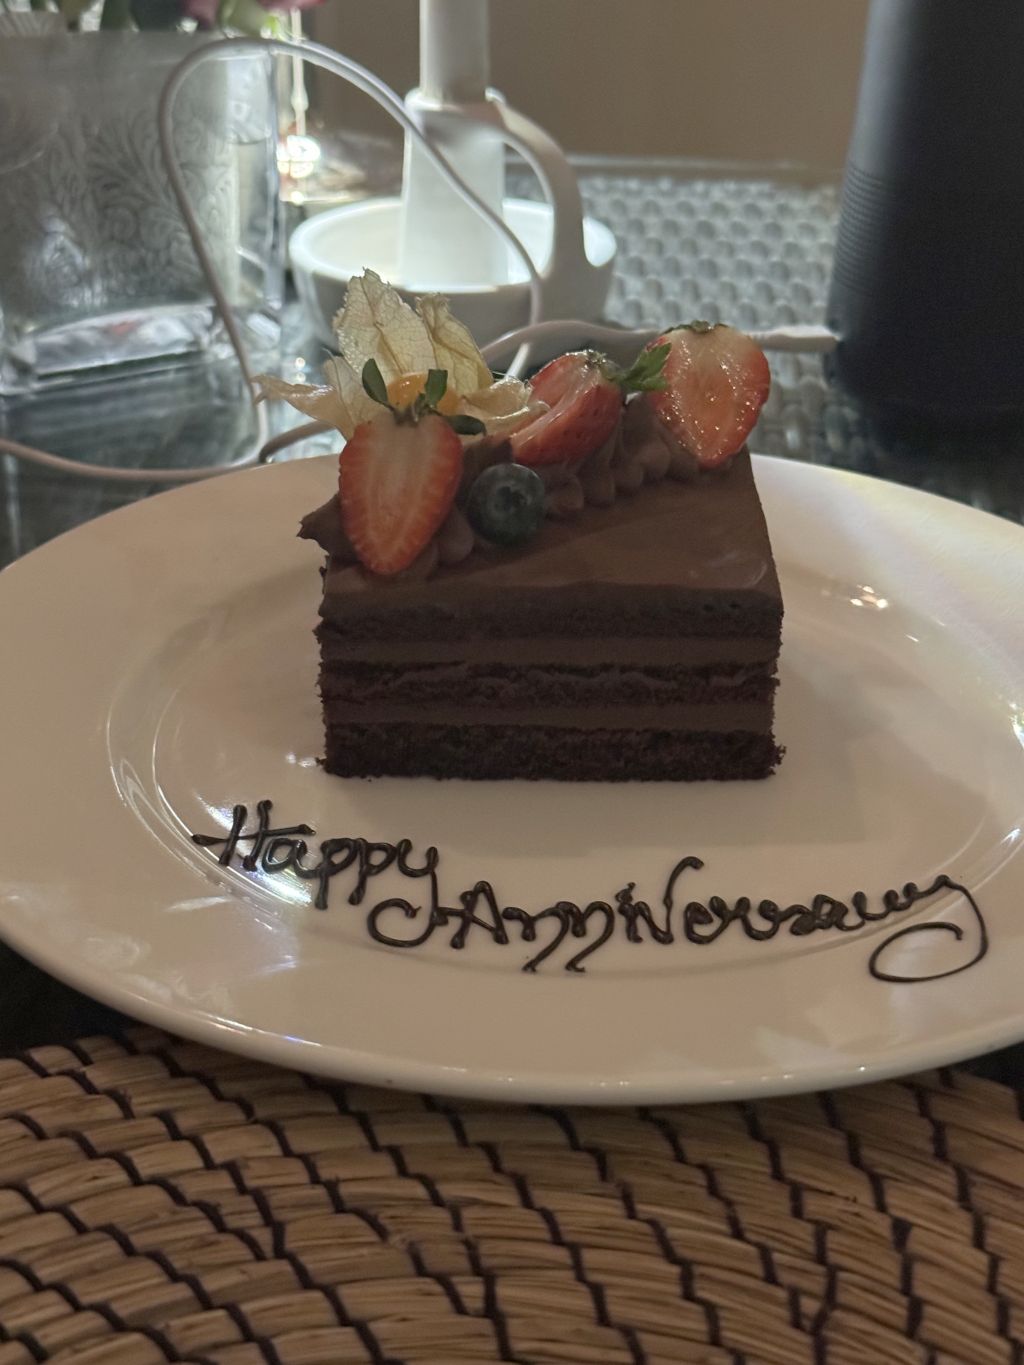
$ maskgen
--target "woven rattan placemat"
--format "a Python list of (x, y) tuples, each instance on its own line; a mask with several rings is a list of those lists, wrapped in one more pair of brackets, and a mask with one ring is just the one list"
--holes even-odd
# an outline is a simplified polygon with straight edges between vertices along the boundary
[(186, 1361), (225, 1365), (346, 1365), (350, 1362), (482, 1365), (498, 1362), (826, 1365), (993, 1365), (1024, 1360), (1024, 1128), (1014, 1091), (956, 1070), (831, 1094), (745, 1104), (599, 1111), (504, 1107), (331, 1084), (139, 1030), (122, 1038), (93, 1038), (0, 1061), (0, 1365), (41, 1361), (141, 1365)]

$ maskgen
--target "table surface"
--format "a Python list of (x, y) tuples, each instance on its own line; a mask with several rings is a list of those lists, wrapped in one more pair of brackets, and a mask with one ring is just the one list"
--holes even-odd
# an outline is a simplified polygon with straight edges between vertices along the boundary
[[(718, 318), (752, 329), (823, 320), (839, 200), (839, 178), (790, 167), (721, 165), (676, 161), (618, 161), (587, 159), (578, 164), (586, 210), (612, 227), (620, 246), (606, 316), (626, 326), (656, 326), (694, 317)], [(774, 355), (773, 388), (751, 443), (757, 451), (874, 475), (937, 493), (1024, 523), (1024, 430), (956, 432), (885, 426), (829, 381), (819, 356)], [(215, 364), (105, 381), (0, 406), (0, 432), (87, 463), (151, 468), (227, 464), (251, 447), (256, 427), (234, 364)], [(0, 567), (74, 526), (158, 490), (158, 486), (81, 479), (0, 458)], [(62, 987), (0, 947), (0, 1050), (12, 1050), (118, 1026), (116, 1015)], [(316, 372), (323, 349), (310, 339), (296, 304), (286, 312), (281, 370), (287, 379), (310, 379)], [(1013, 1049), (978, 1064), (988, 1074), (1015, 1082), (1024, 1068), (1024, 1054)], [(295, 458), (332, 448), (330, 435), (309, 440), (290, 452)], [(294, 414), (277, 404), (271, 427), (290, 425)]]

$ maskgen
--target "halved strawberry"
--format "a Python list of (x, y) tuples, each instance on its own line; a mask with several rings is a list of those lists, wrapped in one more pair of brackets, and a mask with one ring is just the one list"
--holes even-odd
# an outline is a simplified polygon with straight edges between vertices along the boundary
[(741, 449), (770, 390), (769, 362), (752, 338), (726, 325), (696, 322), (672, 330), (652, 342), (648, 349), (668, 343), (670, 348), (663, 370), (665, 388), (645, 394), (638, 400), (650, 405), (682, 445), (705, 469), (716, 466)]
[(444, 418), (429, 412), (413, 421), (384, 409), (375, 418), (358, 425), (339, 458), (339, 494), (343, 527), (363, 566), (375, 573), (390, 576), (408, 567), (432, 540), (452, 505), (462, 472), (464, 450), (458, 435)]
[(604, 359), (590, 352), (570, 352), (554, 359), (541, 369), (530, 383), (531, 397), (547, 402), (549, 410), (509, 435), (515, 461), (530, 466), (576, 463), (601, 447), (614, 431), (622, 409), (623, 389), (610, 375)]

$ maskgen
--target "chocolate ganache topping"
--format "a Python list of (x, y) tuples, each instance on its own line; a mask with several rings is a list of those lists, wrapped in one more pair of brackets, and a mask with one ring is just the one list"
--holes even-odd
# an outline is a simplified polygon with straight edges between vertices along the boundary
[[(626, 404), (610, 438), (580, 462), (545, 465), (535, 469), (545, 486), (545, 516), (557, 521), (571, 521), (587, 507), (610, 507), (618, 498), (669, 478), (685, 482), (716, 478), (714, 473), (701, 473), (695, 459), (683, 447), (641, 395)], [(452, 507), (429, 545), (408, 568), (390, 580), (407, 582), (431, 577), (439, 568), (462, 564), (476, 550), (494, 551), (472, 529), (464, 511), (472, 484), (485, 469), (514, 459), (510, 440), (485, 435), (465, 445), (463, 475)], [(351, 587), (387, 581), (358, 567), (360, 561), (343, 528), (338, 493), (301, 519), (299, 537), (315, 541), (337, 568), (352, 567)]]
[(364, 924), (372, 941), (393, 949), (414, 949), (452, 929), (446, 945), (456, 951), (463, 949), (471, 935), (501, 947), (542, 942), (543, 946), (529, 955), (520, 970), (533, 974), (571, 939), (585, 941), (563, 964), (563, 971), (582, 974), (585, 962), (619, 931), (629, 943), (647, 942), (665, 948), (681, 941), (696, 947), (709, 947), (734, 927), (752, 942), (769, 942), (781, 933), (800, 939), (823, 932), (851, 933), (900, 916), (932, 899), (952, 893), (961, 897), (968, 910), (974, 941), (968, 960), (930, 974), (910, 975), (885, 969), (887, 949), (910, 935), (943, 935), (962, 942), (966, 931), (954, 921), (932, 920), (905, 925), (887, 936), (871, 953), (866, 967), (875, 980), (896, 985), (933, 981), (961, 973), (983, 960), (989, 948), (989, 936), (984, 917), (971, 891), (944, 872), (922, 887), (912, 882), (884, 892), (875, 905), (860, 889), (844, 900), (821, 892), (805, 903), (782, 904), (767, 898), (740, 897), (730, 902), (714, 894), (705, 901), (683, 900), (679, 893), (684, 876), (705, 867), (699, 856), (681, 856), (667, 874), (659, 910), (636, 895), (636, 882), (627, 882), (607, 900), (581, 904), (560, 899), (533, 912), (514, 905), (502, 906), (492, 883), (483, 879), (457, 894), (457, 904), (444, 904), (440, 881), (440, 852), (432, 845), (416, 856), (410, 838), (390, 842), (354, 837), (331, 837), (310, 848), (315, 831), (309, 824), (271, 825), (272, 801), (257, 802), (255, 823), (250, 829), (247, 806), (234, 805), (229, 831), (214, 835), (192, 833), (192, 841), (199, 847), (217, 850), (220, 867), (236, 866), (246, 873), (291, 875), (312, 883), (314, 909), (327, 911), (333, 878), (345, 875), (350, 907), (368, 903), (374, 879), (391, 871), (420, 891), (414, 902), (403, 896), (388, 896), (369, 904)]

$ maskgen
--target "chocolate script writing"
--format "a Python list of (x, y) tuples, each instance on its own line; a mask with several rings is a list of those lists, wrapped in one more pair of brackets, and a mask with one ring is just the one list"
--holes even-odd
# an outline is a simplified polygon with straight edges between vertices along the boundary
[(348, 905), (364, 906), (373, 880), (389, 870), (425, 888), (416, 903), (404, 897), (386, 897), (368, 906), (365, 925), (374, 942), (394, 948), (418, 948), (450, 928), (449, 948), (462, 950), (472, 934), (500, 946), (543, 943), (521, 966), (524, 972), (534, 973), (569, 940), (586, 940), (562, 965), (573, 974), (619, 930), (630, 943), (711, 945), (732, 928), (754, 941), (769, 941), (782, 932), (798, 938), (822, 932), (850, 933), (900, 915), (934, 897), (953, 892), (962, 897), (977, 930), (977, 947), (968, 961), (924, 977), (885, 971), (883, 957), (891, 945), (911, 934), (940, 933), (963, 941), (964, 929), (957, 923), (933, 920), (902, 926), (874, 948), (867, 968), (880, 982), (907, 983), (940, 979), (966, 970), (985, 957), (989, 942), (985, 920), (971, 892), (943, 873), (922, 888), (912, 882), (884, 892), (875, 906), (861, 890), (844, 900), (822, 893), (805, 903), (782, 905), (772, 900), (740, 897), (731, 903), (714, 894), (705, 901), (684, 900), (678, 895), (683, 874), (704, 868), (702, 859), (688, 854), (670, 870), (658, 910), (635, 896), (636, 884), (629, 881), (608, 901), (592, 901), (584, 905), (562, 899), (533, 912), (511, 905), (502, 906), (491, 883), (483, 879), (458, 894), (456, 906), (442, 903), (438, 849), (432, 845), (416, 856), (411, 839), (387, 842), (348, 837), (328, 838), (311, 847), (314, 830), (307, 824), (272, 826), (270, 799), (257, 803), (254, 826), (247, 828), (249, 813), (246, 805), (234, 805), (229, 830), (220, 835), (192, 834), (195, 845), (219, 850), (217, 862), (226, 869), (235, 862), (245, 873), (293, 874), (312, 884), (314, 908), (327, 911), (333, 878), (348, 873)]

